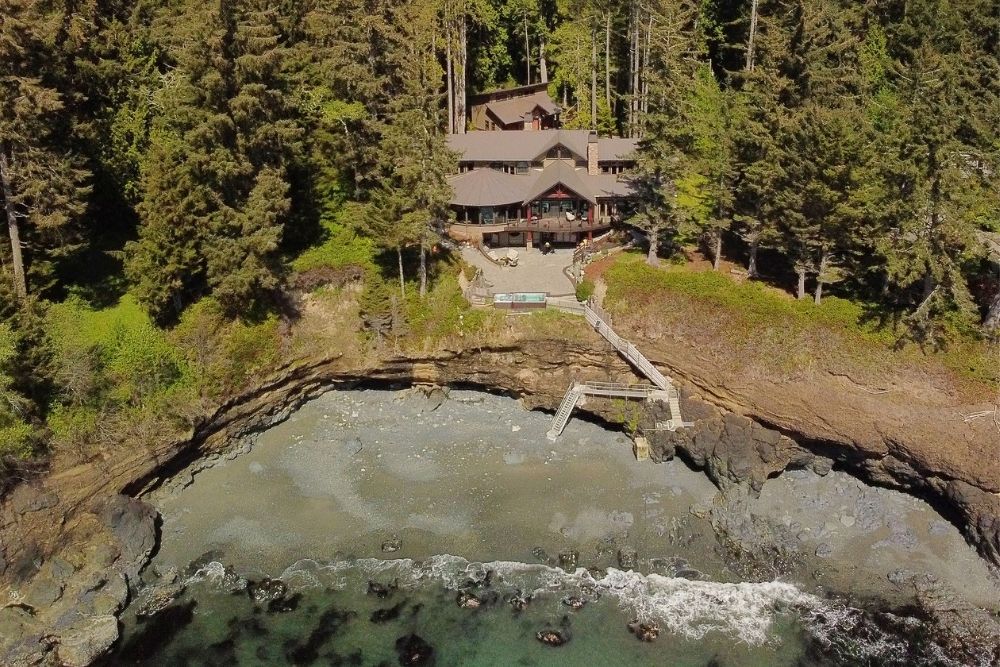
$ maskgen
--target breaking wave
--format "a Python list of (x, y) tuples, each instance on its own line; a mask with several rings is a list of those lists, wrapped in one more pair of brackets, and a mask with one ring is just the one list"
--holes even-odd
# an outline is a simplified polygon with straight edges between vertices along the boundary
[(745, 583), (718, 583), (611, 569), (598, 576), (583, 568), (570, 572), (550, 566), (509, 561), (472, 562), (457, 556), (439, 555), (424, 561), (364, 559), (323, 563), (309, 559), (301, 560), (286, 569), (280, 577), (290, 586), (299, 589), (317, 588), (336, 589), (365, 585), (368, 580), (394, 581), (402, 588), (413, 588), (432, 583), (454, 590), (485, 579), (490, 572), (490, 588), (501, 594), (527, 593), (534, 597), (576, 595), (591, 599), (606, 597), (613, 599), (628, 617), (657, 623), (667, 631), (691, 639), (698, 639), (710, 632), (719, 632), (751, 645), (760, 645), (772, 640), (771, 629), (776, 618), (783, 613), (799, 613), (823, 607), (823, 600), (785, 582)]

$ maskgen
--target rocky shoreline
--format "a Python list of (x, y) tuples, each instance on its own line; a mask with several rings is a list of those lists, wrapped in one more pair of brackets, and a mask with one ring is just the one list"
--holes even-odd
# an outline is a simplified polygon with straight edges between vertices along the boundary
[[(239, 440), (283, 420), (305, 402), (325, 392), (372, 382), (383, 386), (430, 385), (466, 387), (517, 396), (528, 409), (554, 409), (573, 377), (625, 380), (635, 379), (628, 367), (597, 342), (591, 345), (545, 339), (500, 348), (452, 351), (422, 358), (398, 357), (369, 369), (348, 369), (337, 358), (285, 368), (272, 379), (222, 406), (200, 423), (190, 438), (66, 468), (16, 489), (4, 501), (0, 519), (0, 576), (11, 599), (0, 611), (0, 660), (5, 664), (89, 664), (118, 638), (117, 617), (138, 582), (137, 575), (157, 545), (156, 511), (138, 499), (198, 461), (226, 455)], [(1000, 564), (1000, 496), (934, 468), (934, 461), (905, 460), (895, 455), (873, 456), (868, 449), (814, 439), (785, 429), (773, 430), (768, 419), (755, 420), (725, 410), (731, 406), (700, 390), (698, 397), (686, 391), (682, 399), (686, 418), (697, 422), (694, 428), (674, 433), (651, 433), (651, 456), (658, 462), (678, 457), (704, 473), (731, 498), (760, 493), (766, 480), (786, 470), (809, 469), (822, 475), (837, 467), (869, 483), (920, 495), (959, 527), (984, 558)], [(724, 517), (739, 517), (739, 511), (719, 509), (711, 517), (736, 550), (750, 555), (746, 562), (772, 563), (781, 558), (771, 539), (764, 539)], [(988, 642), (998, 638), (995, 616), (968, 607), (956, 612), (955, 600), (945, 595), (943, 603), (926, 607), (957, 618), (945, 626), (958, 637), (978, 637)], [(582, 409), (591, 418), (613, 424), (623, 420), (612, 401), (593, 401)], [(970, 617), (978, 619), (972, 631), (966, 626)]]

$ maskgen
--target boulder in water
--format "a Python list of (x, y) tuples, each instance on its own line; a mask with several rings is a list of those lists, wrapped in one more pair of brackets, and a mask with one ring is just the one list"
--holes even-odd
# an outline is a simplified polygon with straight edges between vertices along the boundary
[(518, 591), (507, 599), (509, 603), (516, 613), (524, 610), (530, 602), (532, 598), (530, 595), (524, 595), (519, 591)]
[(637, 637), (640, 641), (651, 642), (658, 638), (660, 630), (658, 626), (655, 622), (640, 622), (637, 619), (628, 625), (629, 631)]
[(534, 547), (531, 552), (534, 558), (538, 559), (540, 562), (547, 563), (550, 561), (550, 558), (546, 551), (541, 547)]
[(575, 550), (563, 550), (558, 555), (558, 561), (561, 568), (568, 570), (575, 570), (577, 567), (579, 559), (579, 553)]
[(557, 647), (565, 644), (569, 641), (569, 637), (561, 632), (556, 630), (546, 629), (536, 633), (536, 639), (547, 646)]
[(400, 550), (402, 545), (401, 539), (397, 537), (393, 537), (388, 540), (384, 541), (381, 545), (381, 550), (386, 553), (392, 553), (396, 552)]
[(367, 594), (372, 595), (380, 599), (385, 599), (394, 593), (398, 589), (398, 584), (395, 580), (388, 585), (373, 581), (368, 581)]
[(617, 555), (619, 565), (622, 570), (635, 570), (638, 565), (638, 554), (636, 549), (626, 546), (618, 550)]
[(175, 581), (148, 587), (140, 596), (136, 611), (137, 618), (142, 619), (150, 618), (166, 608), (184, 592), (185, 588), (183, 583)]
[(457, 594), (456, 601), (459, 607), (467, 609), (474, 609), (478, 608), (482, 605), (482, 601), (474, 595), (465, 591), (462, 591)]
[(251, 582), (247, 588), (248, 595), (258, 604), (266, 604), (270, 605), (283, 599), (288, 593), (288, 588), (286, 584), (279, 579), (274, 579), (266, 578), (259, 582)]
[(575, 596), (570, 596), (563, 599), (562, 604), (569, 607), (575, 611), (582, 609), (586, 605), (587, 601), (581, 597)]
[(429, 665), (433, 663), (434, 657), (434, 648), (416, 634), (411, 634), (406, 636), (398, 638), (395, 643), (395, 647), (398, 655), (400, 665), (406, 666)]

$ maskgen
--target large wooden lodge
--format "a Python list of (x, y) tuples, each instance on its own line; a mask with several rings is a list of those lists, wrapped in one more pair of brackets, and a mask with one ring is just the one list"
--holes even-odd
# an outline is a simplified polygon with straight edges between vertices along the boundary
[(494, 246), (531, 246), (545, 244), (577, 244), (607, 230), (618, 217), (625, 202), (633, 193), (627, 174), (634, 166), (635, 139), (599, 137), (596, 133), (585, 130), (542, 129), (551, 119), (527, 120), (529, 113), (541, 113), (545, 110), (538, 105), (539, 91), (533, 90), (521, 97), (506, 97), (501, 100), (512, 116), (520, 111), (526, 120), (518, 127), (498, 127), (448, 136), (449, 147), (459, 154), (459, 173), (449, 179), (455, 193), (451, 203), (457, 217), (449, 231), (454, 238)]

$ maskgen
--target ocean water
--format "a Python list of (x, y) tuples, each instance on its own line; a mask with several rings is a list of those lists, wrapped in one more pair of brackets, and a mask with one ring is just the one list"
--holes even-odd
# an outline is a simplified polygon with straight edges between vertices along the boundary
[[(572, 572), (544, 565), (507, 562), (476, 563), (445, 554), (424, 561), (368, 559), (326, 562), (303, 560), (290, 565), (280, 576), (288, 591), (276, 601), (254, 601), (254, 584), (214, 560), (188, 576), (186, 593), (165, 610), (145, 622), (130, 621), (123, 641), (108, 664), (181, 665), (357, 665), (429, 664), (448, 665), (703, 665), (892, 664), (934, 663), (933, 652), (885, 632), (861, 613), (833, 600), (823, 600), (785, 582), (721, 583), (611, 569), (596, 574), (580, 568)], [(408, 663), (400, 657), (399, 640), (415, 635), (430, 647), (427, 660)], [(628, 627), (640, 622), (659, 633), (653, 641), (642, 641)], [(537, 634), (554, 630), (566, 643), (553, 647), (540, 641)]]
[[(902, 567), (990, 596), (988, 573), (953, 528), (915, 498), (864, 488), (846, 475), (796, 474), (769, 483), (749, 509), (755, 522), (769, 522), (806, 556), (824, 543), (833, 555), (772, 580), (746, 580), (717, 539), (706, 515), (718, 492), (702, 474), (679, 463), (636, 462), (621, 434), (574, 419), (556, 444), (545, 439), (549, 416), (525, 411), (512, 399), (460, 391), (442, 405), (406, 393), (365, 391), (329, 393), (267, 432), (241, 453), (149, 497), (163, 517), (160, 549), (142, 578), (147, 584), (123, 615), (122, 637), (105, 665), (584, 665), (954, 665), (905, 611), (887, 611), (887, 573)], [(151, 595), (169, 581), (183, 584), (183, 592), (150, 618), (137, 617)], [(559, 553), (576, 552), (578, 564), (559, 567)], [(866, 602), (862, 605), (828, 591), (846, 589)], [(637, 553), (634, 565), (623, 567), (622, 550)], [(539, 640), (539, 633), (563, 642), (556, 647)]]

